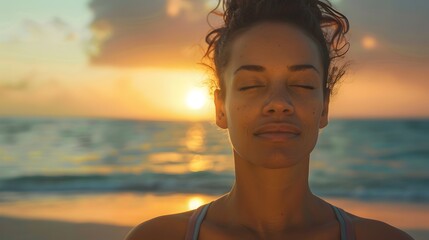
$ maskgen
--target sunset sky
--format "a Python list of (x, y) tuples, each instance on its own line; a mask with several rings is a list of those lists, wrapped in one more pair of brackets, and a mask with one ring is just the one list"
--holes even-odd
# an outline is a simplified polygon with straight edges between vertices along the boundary
[[(60, 1), (50, 0), (27, 1), (21, 0), (0, 0), (0, 116), (72, 116), (175, 120), (194, 120), (209, 119), (213, 117), (212, 100), (206, 96), (204, 82), (207, 77), (206, 70), (198, 64), (204, 48), (203, 39), (209, 28), (206, 22), (206, 14), (217, 2), (213, 0), (65, 0)], [(404, 1), (400, 0), (337, 0), (331, 2), (350, 19), (351, 27), (350, 39), (351, 47), (348, 58), (352, 62), (352, 66), (337, 95), (333, 98), (330, 111), (331, 117), (352, 118), (390, 118), (429, 117), (429, 33), (427, 29), (429, 4), (427, 0)]]

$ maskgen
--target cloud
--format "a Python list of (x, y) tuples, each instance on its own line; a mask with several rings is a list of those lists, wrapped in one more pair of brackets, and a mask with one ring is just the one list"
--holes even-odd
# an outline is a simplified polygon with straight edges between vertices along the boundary
[[(353, 1), (343, 1), (336, 6), (349, 18), (351, 26), (351, 48), (355, 51), (357, 58), (365, 58), (376, 52), (378, 58), (390, 58), (393, 56), (429, 59), (429, 48), (427, 43), (429, 42), (429, 31), (426, 30), (426, 26), (429, 21), (429, 15), (426, 13), (429, 8), (429, 1), (425, 0), (415, 0), (411, 2), (396, 0), (387, 0), (377, 1), (369, 0)], [(370, 44), (372, 46), (371, 51), (367, 51)], [(373, 38), (369, 40), (368, 36)]]
[(17, 92), (29, 90), (33, 87), (34, 87), (34, 82), (37, 77), (37, 73), (33, 71), (29, 71), (20, 77), (11, 81), (1, 81), (0, 84), (0, 93), (11, 92)]
[[(211, 0), (159, 0), (155, 1), (143, 0), (126, 0), (122, 1), (108, 0), (91, 0), (90, 5), (94, 15), (91, 25), (92, 33), (92, 41), (88, 48), (92, 62), (100, 65), (145, 67), (150, 66), (162, 67), (171, 66), (195, 66), (202, 55), (202, 50), (199, 45), (203, 43), (203, 39), (209, 28), (205, 20), (208, 12), (215, 1)], [(365, 59), (372, 57), (389, 59), (396, 56), (400, 57), (423, 58), (429, 61), (429, 33), (422, 28), (429, 20), (425, 10), (429, 8), (429, 2), (425, 0), (416, 0), (411, 4), (405, 1), (397, 0), (384, 0), (380, 1), (366, 0), (359, 1), (343, 0), (341, 1), (334, 1), (338, 8), (349, 17), (351, 24), (351, 39), (353, 56), (359, 59)]]
[(152, 1), (130, 0), (119, 1), (113, 0), (92, 0), (89, 4), (94, 16), (91, 24), (92, 38), (89, 49), (92, 64), (131, 67), (141, 67), (194, 66), (200, 59), (202, 53), (199, 45), (202, 41), (209, 28), (205, 20), (209, 10), (207, 1), (201, 0), (162, 0)]
[(59, 17), (54, 17), (50, 22), (49, 24), (51, 28), (55, 30), (55, 32), (57, 32), (64, 41), (75, 41), (79, 39), (80, 39), (80, 37), (76, 30), (73, 29), (71, 25), (64, 20)]
[(204, 15), (203, 15), (201, 10), (203, 10), (205, 5), (204, 6), (204, 1), (199, 1), (179, 0), (168, 0), (166, 6), (166, 12), (168, 16), (174, 18), (178, 17), (182, 15), (189, 21), (197, 21), (201, 19)]
[(23, 79), (16, 81), (12, 82), (0, 83), (0, 93), (4, 91), (18, 91), (25, 90), (29, 89), (30, 85), (30, 83), (29, 79)]
[(11, 27), (5, 34), (5, 38), (6, 42), (20, 43), (37, 42), (65, 42), (76, 41), (82, 39), (79, 34), (73, 27), (60, 17), (53, 17), (50, 21), (46, 22), (42, 22), (31, 19), (24, 19), (19, 23), (15, 26)]
[(37, 39), (43, 37), (45, 34), (45, 32), (42, 25), (37, 22), (32, 20), (27, 19), (22, 22), (22, 29), (27, 36)]

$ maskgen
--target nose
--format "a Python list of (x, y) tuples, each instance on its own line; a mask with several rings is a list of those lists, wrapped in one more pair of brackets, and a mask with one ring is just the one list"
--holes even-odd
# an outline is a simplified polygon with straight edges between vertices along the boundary
[(277, 89), (269, 96), (265, 105), (264, 104), (263, 113), (266, 115), (276, 115), (280, 114), (281, 115), (285, 114), (288, 115), (293, 113), (294, 111), (294, 107), (291, 100), (290, 96), (287, 90), (285, 89)]

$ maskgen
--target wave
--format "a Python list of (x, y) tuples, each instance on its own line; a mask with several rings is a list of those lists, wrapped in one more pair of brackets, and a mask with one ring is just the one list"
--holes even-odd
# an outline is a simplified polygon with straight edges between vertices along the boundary
[(43, 176), (39, 175), (33, 176), (23, 176), (0, 180), (0, 192), (96, 192), (121, 192), (125, 191), (134, 192), (148, 192), (167, 193), (171, 192), (182, 193), (192, 193), (219, 194), (229, 190), (234, 177), (228, 173), (200, 172), (181, 174), (169, 174), (148, 172), (137, 175), (131, 174), (95, 175), (75, 175)]
[[(154, 193), (185, 193), (222, 194), (230, 190), (234, 180), (234, 165), (231, 154), (231, 147), (227, 132), (221, 131), (213, 124), (207, 122), (189, 123), (182, 122), (126, 121), (98, 119), (64, 119), (0, 118), (0, 193), (42, 193), (49, 192), (61, 194), (66, 193), (128, 192)], [(427, 171), (429, 164), (429, 120), (347, 120), (333, 119), (320, 137), (311, 158), (310, 185), (314, 193), (324, 197), (346, 197), (350, 198), (429, 202), (429, 175)]]
[[(234, 176), (233, 172), (214, 172), (206, 171), (181, 174), (168, 174), (162, 173), (146, 172), (139, 174), (124, 174), (102, 175), (95, 174), (83, 175), (69, 175), (47, 176), (38, 175), (32, 176), (24, 176), (5, 179), (0, 180), (0, 192), (13, 192), (38, 193), (42, 192), (57, 193), (94, 193), (117, 192), (160, 193), (197, 193), (213, 195), (218, 195), (223, 194), (229, 191), (234, 181)], [(420, 202), (429, 202), (429, 193), (426, 188), (429, 183), (429, 177), (414, 177), (410, 185), (410, 178), (402, 187), (398, 187), (398, 183), (401, 179), (397, 179), (394, 184), (386, 184), (390, 180), (370, 179), (363, 181), (352, 181), (354, 180), (329, 182), (324, 181), (310, 180), (310, 185), (314, 193), (322, 197), (337, 197), (358, 199), (365, 200), (380, 200), (397, 201)]]

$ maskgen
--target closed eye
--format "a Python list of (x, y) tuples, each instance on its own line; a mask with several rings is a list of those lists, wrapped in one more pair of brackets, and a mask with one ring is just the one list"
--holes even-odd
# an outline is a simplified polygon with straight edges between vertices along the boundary
[(265, 86), (263, 85), (255, 85), (253, 86), (248, 86), (239, 88), (239, 91), (243, 91), (254, 88), (263, 87)]
[(293, 87), (298, 87), (311, 90), (315, 89), (315, 87), (307, 85), (290, 85)]

